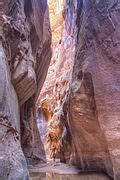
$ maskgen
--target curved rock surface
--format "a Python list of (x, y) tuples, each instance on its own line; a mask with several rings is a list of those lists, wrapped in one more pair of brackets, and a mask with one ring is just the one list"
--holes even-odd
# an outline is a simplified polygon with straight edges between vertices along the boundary
[[(62, 0), (54, 2), (55, 1), (51, 0), (49, 2), (50, 21), (51, 25), (52, 37), (52, 48), (53, 52), (50, 65), (46, 79), (46, 80), (41, 91), (37, 105), (40, 112), (41, 113), (46, 114), (46, 120), (48, 123), (48, 136), (46, 144), (46, 149), (48, 156), (49, 154), (50, 157), (52, 152), (50, 152), (53, 148), (55, 145), (57, 150), (60, 145), (60, 144), (62, 133), (64, 137), (64, 135), (63, 131), (65, 132), (67, 127), (64, 116), (63, 111), (63, 107), (67, 93), (68, 89), (69, 91), (69, 83), (71, 79), (72, 75), (72, 71), (74, 59), (75, 51), (75, 44), (77, 32), (76, 22), (77, 8), (77, 3), (73, 1), (74, 2), (70, 2), (71, 6), (70, 8), (69, 3), (64, 4), (64, 1)], [(51, 137), (53, 140), (50, 142)], [(58, 149), (58, 154), (60, 153)]]
[[(119, 158), (120, 150), (119, 142), (120, 138), (119, 129), (120, 85), (119, 74), (120, 65), (119, 61), (120, 53), (119, 41), (120, 37), (119, 28), (120, 30), (119, 21), (120, 15), (119, 11), (120, 1), (106, 1), (102, 0), (96, 1), (79, 1), (75, 0), (73, 1), (65, 1), (63, 5), (63, 1), (59, 1), (58, 6), (63, 9), (62, 12), (63, 17), (62, 21), (60, 14), (57, 20), (57, 28), (53, 23), (53, 39), (52, 43), (53, 49), (52, 63), (49, 68), (47, 78), (43, 87), (38, 105), (42, 112), (47, 113), (48, 129), (48, 134), (52, 138), (52, 142), (60, 152), (60, 157), (62, 162), (68, 162), (76, 165), (85, 170), (93, 170), (106, 172), (115, 179), (120, 179), (120, 162)], [(54, 22), (54, 14), (59, 11), (55, 9), (51, 9), (55, 6), (50, 4), (50, 10), (52, 14)], [(58, 26), (61, 33), (57, 36)], [(59, 147), (56, 142), (56, 138), (59, 143)], [(60, 37), (56, 40), (54, 36)], [(54, 124), (58, 124), (56, 129)]]
[[(112, 178), (116, 180), (120, 180), (120, 125), (119, 121), (120, 115), (120, 25), (120, 0), (67, 0), (63, 1), (45, 0), (1, 0), (0, 3), (0, 178), (5, 179), (19, 178), (29, 179), (29, 175), (25, 158), (29, 164), (33, 164), (46, 161), (46, 155), (52, 157), (56, 152), (56, 157), (60, 158), (61, 162), (77, 165), (83, 171), (94, 171), (107, 173)], [(43, 140), (40, 137), (38, 126), (43, 127)]]
[[(119, 30), (120, 29), (119, 22), (120, 15), (119, 12), (119, 1), (110, 1), (95, 1), (94, 4), (91, 0), (89, 3), (85, 2), (83, 4), (81, 15), (78, 24), (78, 42), (76, 48), (76, 53), (70, 92), (69, 99), (70, 115), (69, 121), (72, 135), (74, 131), (75, 133), (73, 137), (73, 143), (78, 136), (80, 144), (78, 142), (74, 143), (76, 151), (79, 157), (85, 162), (85, 167), (92, 168), (92, 162), (99, 169), (104, 166), (100, 163), (102, 162), (105, 166), (105, 168), (112, 177), (112, 169), (113, 173), (114, 179), (120, 179), (120, 159), (119, 153), (120, 147), (118, 142), (120, 138), (119, 133), (119, 117), (120, 97), (119, 88), (120, 90), (119, 71), (120, 67), (119, 58), (120, 48), (119, 39), (120, 35)], [(81, 148), (81, 154), (78, 153)], [(91, 154), (89, 157), (89, 153)]]
[(48, 67), (50, 62), (51, 54), (51, 32), (50, 27), (48, 10), (47, 1), (39, 0), (30, 0), (32, 1), (24, 0), (7, 0), (0, 2), (0, 70), (0, 179), (29, 179), (29, 174), (27, 168), (27, 164), (24, 155), (26, 156), (28, 163), (35, 163), (41, 160), (45, 162), (45, 155), (43, 146), (38, 132), (37, 123), (35, 119), (35, 102), (37, 98), (42, 86), (46, 76)]
[(0, 179), (16, 178), (20, 178), (29, 179), (28, 175), (27, 164), (21, 148), (20, 141), (20, 121), (19, 112), (18, 99), (16, 93), (12, 84), (11, 83), (10, 73), (8, 65), (3, 49), (1, 42), (0, 43)]

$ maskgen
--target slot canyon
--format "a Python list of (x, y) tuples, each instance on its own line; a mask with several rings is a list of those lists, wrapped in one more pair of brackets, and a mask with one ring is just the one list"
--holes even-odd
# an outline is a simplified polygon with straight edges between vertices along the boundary
[(0, 0), (0, 180), (97, 180), (120, 180), (120, 0)]

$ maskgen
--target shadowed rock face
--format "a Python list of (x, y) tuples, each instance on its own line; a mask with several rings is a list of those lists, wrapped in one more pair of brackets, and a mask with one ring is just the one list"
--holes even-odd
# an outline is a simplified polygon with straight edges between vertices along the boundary
[[(120, 19), (119, 10), (120, 2), (111, 0), (107, 1), (102, 0), (96, 1), (77, 1), (65, 1), (63, 13), (63, 18), (60, 27), (63, 27), (61, 31), (60, 42), (63, 43), (57, 46), (58, 49), (63, 46), (65, 50), (59, 50), (59, 57), (56, 57), (49, 69), (47, 78), (42, 90), (40, 98), (40, 108), (45, 109), (50, 116), (49, 121), (51, 122), (58, 121), (63, 123), (62, 128), (60, 124), (59, 127), (63, 132), (58, 139), (60, 138), (61, 160), (65, 162), (69, 161), (74, 164), (77, 165), (86, 171), (89, 170), (104, 171), (116, 179), (120, 178), (119, 170), (120, 166), (120, 145), (119, 141), (120, 137), (119, 128), (119, 120), (120, 92), (119, 94), (120, 86), (119, 74), (120, 65), (119, 61), (120, 53), (120, 48), (119, 17)], [(77, 25), (77, 31), (75, 35), (70, 33), (73, 31), (72, 27), (76, 28)], [(70, 58), (72, 59), (71, 63), (64, 66), (65, 62)], [(73, 38), (73, 42), (68, 40), (69, 34)], [(54, 33), (57, 32), (57, 27), (54, 28)], [(57, 50), (53, 47), (53, 54)], [(53, 75), (56, 71), (55, 81)], [(68, 52), (68, 59), (63, 57), (65, 57)], [(53, 63), (54, 65), (54, 73), (52, 67)], [(64, 84), (62, 79), (66, 79)], [(59, 15), (58, 22), (61, 20)], [(54, 137), (58, 136), (55, 132)], [(71, 51), (73, 55), (69, 55)], [(71, 78), (71, 73), (72, 75), (72, 81)], [(58, 114), (57, 119), (56, 114)]]
[[(47, 5), (47, 1), (37, 0), (32, 1), (23, 0), (19, 1), (15, 0), (9, 0), (5, 1), (0, 1), (0, 7), (1, 11), (0, 12), (0, 179), (12, 179), (13, 177), (16, 179), (28, 179), (29, 177), (26, 161), (24, 155), (25, 155), (29, 163), (35, 163), (41, 161), (39, 160), (45, 161), (45, 155), (43, 146), (40, 138), (35, 119), (35, 102), (40, 91), (46, 76), (48, 67), (50, 62), (51, 54), (51, 50), (50, 46), (51, 42), (51, 34), (50, 30), (48, 9)], [(24, 152), (23, 156), (22, 148)]]
[[(48, 58), (50, 60), (51, 52), (50, 46), (51, 40), (51, 36), (49, 22), (49, 17), (48, 12), (47, 3), (39, 0), (33, 1), (28, 1), (26, 0), (19, 3), (15, 1), (11, 1), (6, 4), (6, 11), (7, 17), (5, 17), (6, 21), (4, 24), (4, 30), (5, 40), (4, 44), (6, 51), (7, 57), (9, 61), (10, 69), (12, 73), (12, 80), (19, 98), (19, 103), (21, 107), (32, 95), (34, 95), (37, 91), (39, 92), (43, 84), (47, 71), (49, 64)], [(47, 53), (45, 52), (47, 48)], [(39, 86), (39, 91), (37, 90)], [(26, 83), (28, 84), (26, 87)], [(44, 64), (43, 62), (44, 59)]]
[(74, 64), (72, 81), (70, 87), (70, 92), (68, 105), (70, 114), (69, 119), (69, 126), (71, 130), (74, 151), (75, 153), (76, 163), (80, 162), (83, 163), (83, 167), (86, 169), (95, 169), (99, 170), (103, 168), (116, 179), (120, 178), (119, 170), (120, 166), (120, 159), (119, 153), (120, 147), (118, 142), (120, 138), (119, 133), (119, 115), (120, 95), (119, 91), (120, 87), (119, 74), (120, 65), (118, 55), (119, 57), (119, 35), (120, 37), (119, 28), (119, 17), (120, 19), (119, 10), (120, 1), (112, 1), (89, 1), (89, 5), (87, 1), (84, 1), (81, 14), (78, 19), (78, 35), (77, 40), (75, 62)]
[(19, 114), (18, 101), (16, 93), (12, 84), (11, 83), (10, 74), (8, 66), (2, 45), (0, 43), (0, 179), (15, 178), (21, 178), (28, 179), (28, 174), (27, 165), (21, 148), (20, 141), (20, 121)]

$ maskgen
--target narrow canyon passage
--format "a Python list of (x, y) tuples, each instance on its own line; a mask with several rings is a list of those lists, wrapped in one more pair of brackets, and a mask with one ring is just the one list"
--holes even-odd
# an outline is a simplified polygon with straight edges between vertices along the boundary
[(93, 179), (106, 180), (111, 179), (120, 180), (120, 79), (120, 0), (36, 0), (1, 0), (0, 3), (0, 180), (26, 180), (30, 179), (35, 180), (95, 180)]
[[(52, 159), (54, 151), (55, 151), (56, 157), (60, 159), (60, 151), (63, 133), (67, 135), (66, 132), (66, 128), (64, 120), (60, 118), (64, 117), (63, 110), (63, 106), (65, 102), (65, 99), (67, 95), (67, 91), (69, 90), (69, 84), (72, 77), (72, 71), (75, 53), (75, 46), (77, 30), (76, 24), (77, 8), (77, 2), (71, 3), (71, 7), (66, 7), (63, 0), (56, 1), (50, 0), (48, 2), (50, 22), (52, 37), (51, 45), (52, 49), (52, 55), (51, 60), (46, 79), (42, 88), (40, 95), (38, 99), (37, 104), (38, 111), (42, 114), (46, 115), (47, 123), (47, 130), (48, 128), (46, 142), (44, 140), (44, 146), (47, 152), (46, 153), (48, 158)], [(69, 155), (69, 151), (68, 154), (68, 159), (70, 158)], [(68, 136), (68, 140), (70, 139), (69, 134)], [(63, 161), (67, 162), (66, 161), (65, 158)], [(70, 147), (69, 142), (68, 142), (68, 147), (69, 145)], [(67, 126), (67, 121), (66, 124)]]

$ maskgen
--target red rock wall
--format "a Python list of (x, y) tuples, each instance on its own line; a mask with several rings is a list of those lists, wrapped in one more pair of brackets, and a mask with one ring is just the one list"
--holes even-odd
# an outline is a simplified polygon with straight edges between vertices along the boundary
[[(24, 0), (9, 0), (0, 2), (0, 9), (3, 9), (0, 13), (0, 81), (0, 128), (1, 126), (0, 135), (0, 159), (1, 157), (0, 166), (0, 179), (9, 178), (29, 179), (26, 161), (25, 161), (24, 155), (27, 157), (28, 163), (36, 163), (40, 161), (40, 160), (45, 161), (45, 155), (44, 151), (37, 127), (37, 123), (35, 117), (35, 103), (44, 81), (46, 76), (48, 67), (50, 62), (51, 54), (51, 32), (50, 28), (47, 1), (37, 0), (30, 0), (32, 1)], [(21, 145), (24, 152), (24, 154), (21, 149)]]
[[(56, 27), (54, 24), (53, 33), (54, 35), (60, 25), (61, 34), (59, 37), (61, 44), (57, 44), (58, 40), (56, 40), (57, 47), (53, 47), (53, 54), (57, 52), (58, 58), (53, 56), (52, 59), (54, 59), (49, 69), (47, 78), (42, 90), (40, 97), (40, 108), (47, 112), (50, 126), (48, 133), (53, 137), (57, 137), (57, 142), (60, 140), (59, 146), (61, 154), (61, 160), (65, 162), (69, 162), (79, 166), (83, 171), (102, 171), (106, 172), (115, 179), (119, 179), (120, 177), (119, 142), (119, 111), (120, 95), (119, 91), (120, 87), (119, 74), (120, 67), (119, 62), (119, 1), (106, 1), (102, 0), (96, 1), (65, 1), (64, 7), (62, 23)], [(57, 23), (61, 22), (60, 17), (57, 19)], [(77, 30), (75, 33), (71, 34), (76, 28), (77, 25)], [(68, 40), (72, 37), (72, 41)], [(53, 46), (55, 42), (53, 38)], [(56, 130), (58, 127), (60, 130)]]
[[(119, 28), (119, 10), (120, 2), (115, 0), (99, 0), (79, 1), (75, 0), (57, 1), (50, 0), (49, 5), (51, 24), (51, 30), (50, 29), (48, 8), (46, 1), (38, 0), (13, 1), (7, 0), (4, 7), (6, 15), (3, 19), (0, 13), (0, 26), (3, 27), (3, 35), (0, 27), (0, 40), (4, 43), (0, 45), (1, 64), (0, 89), (1, 98), (0, 99), (0, 127), (1, 125), (0, 134), (1, 139), (0, 146), (0, 151), (2, 159), (0, 162), (0, 176), (5, 178), (15, 176), (28, 178), (28, 173), (24, 157), (20, 147), (20, 138), (17, 137), (21, 135), (21, 142), (24, 153), (28, 160), (33, 163), (40, 162), (40, 160), (45, 161), (45, 153), (44, 148), (47, 149), (46, 154), (50, 155), (55, 145), (57, 157), (63, 162), (75, 164), (83, 171), (102, 171), (108, 174), (116, 180), (120, 180), (120, 148), (119, 141), (120, 137), (119, 128), (119, 117), (120, 95), (119, 91), (120, 87), (119, 73), (120, 65), (119, 60), (120, 52), (119, 41), (120, 37)], [(44, 114), (48, 127), (48, 136), (49, 148), (44, 147), (40, 139), (35, 118), (36, 113), (34, 108), (37, 100), (37, 109)], [(51, 55), (51, 31), (52, 29), (52, 48), (53, 52), (50, 66), (48, 71)], [(20, 107), (21, 122), (19, 122), (19, 111), (18, 104)], [(15, 171), (15, 163), (18, 163), (18, 171)], [(40, 92), (46, 76), (46, 80), (40, 95)], [(9, 168), (12, 161), (12, 172)], [(9, 149), (9, 154), (5, 149)], [(0, 9), (3, 9), (2, 3)], [(21, 124), (21, 133), (19, 133), (20, 129)], [(5, 53), (3, 52), (4, 47)]]
[(83, 5), (81, 14), (78, 18), (78, 42), (76, 46), (76, 53), (72, 79), (68, 105), (70, 109), (69, 110), (70, 115), (69, 118), (71, 133), (73, 136), (72, 138), (75, 155), (75, 157), (80, 158), (80, 162), (83, 163), (84, 168), (89, 169), (95, 169), (100, 170), (101, 168), (105, 168), (109, 175), (114, 176), (114, 179), (119, 179), (120, 177), (119, 171), (120, 166), (119, 153), (119, 123), (119, 108), (120, 98), (119, 87), (120, 89), (119, 72), (120, 67), (119, 60), (119, 30), (119, 2), (115, 1), (104, 1), (94, 1), (84, 2)]
[[(76, 25), (77, 5), (75, 2), (71, 3), (71, 7), (70, 10), (68, 5), (67, 7), (67, 1), (65, 5), (63, 0), (57, 1), (49, 0), (51, 1), (48, 1), (50, 16), (51, 29), (52, 33), (52, 57), (46, 80), (41, 91), (39, 99), (37, 105), (41, 112), (45, 112), (47, 114), (48, 130), (48, 140), (50, 137), (54, 140), (50, 143), (50, 147), (48, 149), (48, 144), (44, 144), (47, 149), (47, 154), (50, 156), (51, 153), (49, 149), (52, 149), (53, 146), (57, 146), (57, 149), (59, 149), (61, 138), (63, 132), (63, 128), (66, 131), (64, 119), (64, 117), (62, 121), (61, 119), (63, 115), (63, 107), (67, 93), (68, 89), (69, 91), (69, 83), (71, 79), (72, 75), (72, 71), (74, 59), (75, 51), (75, 43), (77, 31)], [(69, 16), (66, 14), (69, 13)]]

